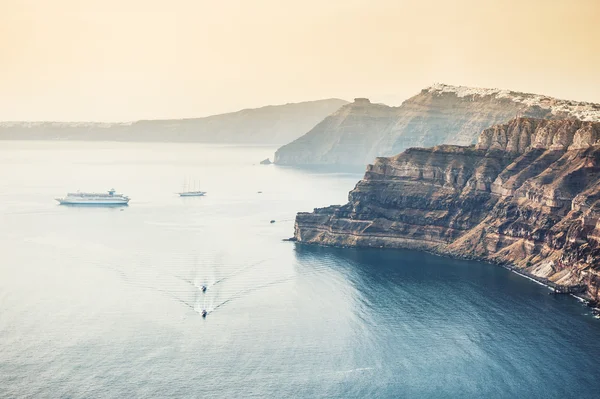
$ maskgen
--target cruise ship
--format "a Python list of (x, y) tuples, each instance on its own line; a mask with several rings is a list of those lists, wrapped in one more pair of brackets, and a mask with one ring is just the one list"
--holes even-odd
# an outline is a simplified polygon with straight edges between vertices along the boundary
[(130, 198), (122, 194), (117, 194), (113, 188), (106, 193), (86, 193), (80, 192), (72, 193), (68, 193), (66, 197), (55, 199), (62, 205), (77, 205), (100, 206), (123, 206), (128, 205)]

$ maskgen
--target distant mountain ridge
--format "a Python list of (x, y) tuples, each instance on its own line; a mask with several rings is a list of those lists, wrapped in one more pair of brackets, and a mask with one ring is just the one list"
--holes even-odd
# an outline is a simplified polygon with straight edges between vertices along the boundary
[(246, 109), (235, 112), (199, 118), (160, 120), (143, 120), (125, 123), (71, 122), (0, 122), (0, 140), (76, 140), (105, 141), (196, 142), (282, 145), (296, 139), (332, 113), (349, 102), (339, 99), (327, 99), (321, 100), (268, 106), (252, 109)]
[(422, 90), (419, 94), (408, 99), (400, 107), (391, 107), (380, 104), (373, 104), (363, 97), (341, 108), (303, 136), (279, 149), (275, 156), (275, 163), (282, 165), (366, 165), (379, 156), (391, 156), (411, 147), (427, 147), (442, 144), (468, 145), (474, 143), (482, 130), (492, 125), (506, 122), (516, 117), (531, 117), (547, 119), (564, 119), (573, 118), (585, 121), (600, 121), (600, 104), (563, 100), (547, 96), (496, 89), (486, 89), (436, 84)]

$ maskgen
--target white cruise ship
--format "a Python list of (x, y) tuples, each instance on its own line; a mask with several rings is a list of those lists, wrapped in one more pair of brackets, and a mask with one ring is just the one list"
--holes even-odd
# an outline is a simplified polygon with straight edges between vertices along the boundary
[(68, 193), (66, 197), (55, 199), (62, 205), (78, 205), (101, 206), (121, 206), (128, 205), (130, 198), (122, 194), (117, 194), (113, 188), (106, 193), (86, 193), (80, 192), (72, 193)]

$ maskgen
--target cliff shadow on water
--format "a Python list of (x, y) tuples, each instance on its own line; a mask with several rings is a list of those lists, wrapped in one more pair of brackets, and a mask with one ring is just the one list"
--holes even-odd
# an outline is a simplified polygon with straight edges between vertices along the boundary
[[(381, 310), (378, 306), (390, 301), (405, 301), (409, 304), (416, 300), (433, 313), (443, 309), (451, 313), (466, 311), (477, 303), (482, 306), (484, 312), (486, 307), (508, 309), (520, 307), (522, 303), (535, 308), (540, 312), (551, 310), (565, 316), (587, 314), (591, 311), (572, 297), (549, 295), (550, 290), (509, 270), (484, 261), (457, 259), (416, 250), (394, 249), (348, 248), (325, 247), (307, 244), (295, 243), (295, 254), (298, 264), (313, 267), (325, 266), (342, 274), (347, 284), (353, 289), (363, 305), (368, 304), (366, 311), (377, 313)], [(468, 303), (447, 308), (454, 299), (465, 296)], [(399, 311), (403, 312), (407, 309), (400, 307)]]
[[(426, 392), (451, 392), (462, 398), (478, 380), (478, 397), (524, 397), (571, 396), (577, 391), (584, 396), (587, 389), (598, 385), (595, 372), (595, 359), (600, 353), (600, 347), (591, 344), (600, 333), (600, 322), (586, 315), (587, 309), (571, 297), (549, 295), (546, 288), (497, 266), (484, 262), (453, 259), (412, 250), (326, 247), (295, 243), (298, 274), (321, 268), (333, 269), (344, 280), (345, 290), (330, 290), (346, 293), (354, 315), (352, 326), (355, 331), (354, 340), (346, 356), (358, 359), (383, 379), (393, 381), (394, 388), (409, 397), (417, 385), (420, 397)], [(487, 384), (483, 382), (502, 375), (503, 384)], [(318, 300), (337, 306), (326, 294)], [(336, 314), (325, 310), (324, 315)]]
[[(444, 296), (451, 291), (459, 290), (466, 294), (475, 292), (483, 297), (493, 294), (502, 297), (511, 296), (518, 301), (530, 298), (547, 303), (573, 303), (580, 312), (582, 308), (574, 298), (548, 295), (549, 289), (514, 273), (509, 270), (487, 262), (475, 260), (458, 259), (410, 249), (351, 248), (342, 248), (299, 243), (295, 243), (295, 256), (299, 265), (310, 265), (309, 267), (327, 267), (341, 273), (349, 284), (360, 294), (368, 295), (374, 303), (380, 300), (385, 300), (385, 296), (376, 295), (381, 290), (395, 291), (400, 290), (431, 305), (443, 306)], [(435, 303), (438, 298), (443, 302)]]

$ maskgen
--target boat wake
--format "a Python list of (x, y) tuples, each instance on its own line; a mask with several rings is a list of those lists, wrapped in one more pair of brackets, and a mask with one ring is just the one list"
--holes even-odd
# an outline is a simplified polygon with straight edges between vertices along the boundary
[(211, 312), (223, 307), (227, 304), (231, 302), (242, 298), (257, 291), (268, 287), (286, 282), (294, 279), (296, 276), (292, 276), (273, 281), (268, 283), (243, 290), (239, 291), (231, 296), (231, 297), (222, 302), (218, 304), (212, 308)]
[(217, 280), (213, 283), (208, 286), (209, 288), (214, 286), (238, 275), (241, 274), (251, 268), (256, 267), (268, 261), (272, 260), (272, 258), (268, 259), (265, 259), (255, 263), (244, 266), (238, 269), (226, 276)]
[(367, 371), (374, 370), (374, 368), (372, 367), (365, 367), (363, 368), (359, 368), (348, 370), (338, 372), (340, 373), (349, 374), (351, 373)]
[(243, 266), (221, 278), (217, 279), (214, 276), (209, 278), (201, 278), (197, 276), (192, 280), (184, 277), (178, 276), (174, 276), (178, 279), (194, 287), (200, 291), (202, 291), (202, 287), (206, 286), (207, 290), (212, 288), (221, 283), (239, 275), (246, 271), (250, 269), (258, 266), (268, 261), (273, 260), (273, 258), (269, 258), (250, 264)]

